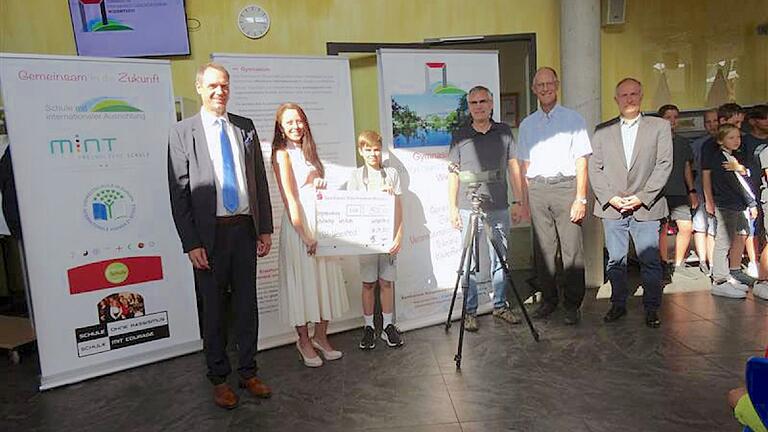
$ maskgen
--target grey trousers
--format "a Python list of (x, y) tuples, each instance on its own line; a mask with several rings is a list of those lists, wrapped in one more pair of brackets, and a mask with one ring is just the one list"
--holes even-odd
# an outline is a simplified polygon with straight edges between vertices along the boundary
[(733, 210), (715, 207), (715, 215), (717, 222), (717, 228), (715, 236), (715, 241), (713, 253), (712, 274), (713, 282), (720, 283), (725, 282), (730, 274), (729, 256), (729, 252), (732, 242), (739, 230), (748, 229), (748, 223), (744, 215), (743, 211)]
[(557, 253), (559, 249), (561, 258), (565, 284), (562, 288), (565, 308), (570, 310), (580, 308), (585, 292), (582, 227), (570, 221), (570, 210), (575, 197), (576, 181), (572, 179), (553, 184), (547, 184), (533, 181), (529, 181), (529, 198), (534, 238), (535, 259), (538, 283), (545, 301), (556, 306), (559, 300), (557, 288)]

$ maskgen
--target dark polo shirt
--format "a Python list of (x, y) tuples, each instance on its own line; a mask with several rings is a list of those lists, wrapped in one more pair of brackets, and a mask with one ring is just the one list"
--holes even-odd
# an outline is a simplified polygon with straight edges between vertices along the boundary
[[(485, 203), (485, 208), (491, 210), (508, 208), (506, 172), (507, 174), (508, 161), (516, 157), (516, 146), (512, 132), (508, 125), (492, 121), (491, 128), (485, 133), (478, 133), (470, 124), (462, 127), (453, 134), (448, 157), (449, 161), (458, 165), (460, 171), (469, 171), (475, 173), (487, 171), (498, 171), (503, 173), (498, 180), (483, 183), (477, 192), (491, 196), (491, 203)], [(471, 205), (466, 196), (466, 184), (460, 184), (459, 193), (459, 209), (470, 209)]]
[(693, 153), (688, 139), (679, 135), (673, 135), (673, 167), (664, 190), (664, 196), (680, 196), (684, 197), (688, 195), (688, 189), (685, 182), (685, 168), (686, 162), (693, 162)]

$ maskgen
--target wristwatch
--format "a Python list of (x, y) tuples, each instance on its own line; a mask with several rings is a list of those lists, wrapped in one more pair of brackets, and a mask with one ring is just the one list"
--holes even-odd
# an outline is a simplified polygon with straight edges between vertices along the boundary
[(578, 198), (578, 197), (574, 200), (577, 201), (582, 204), (587, 204), (587, 199), (585, 198)]
[(688, 190), (688, 194), (696, 193), (698, 191), (694, 188)]

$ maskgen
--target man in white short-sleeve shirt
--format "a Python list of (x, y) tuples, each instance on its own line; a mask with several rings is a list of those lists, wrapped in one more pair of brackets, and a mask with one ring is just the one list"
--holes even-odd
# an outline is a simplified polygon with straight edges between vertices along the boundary
[(545, 318), (555, 311), (559, 300), (556, 282), (556, 255), (560, 252), (565, 279), (563, 291), (566, 324), (577, 324), (580, 319), (580, 308), (585, 292), (583, 253), (581, 223), (586, 214), (587, 192), (587, 158), (592, 152), (585, 122), (581, 114), (557, 104), (557, 94), (559, 83), (556, 72), (551, 68), (542, 66), (534, 76), (533, 88), (541, 107), (522, 121), (519, 132), (518, 157), (521, 175), (518, 180), (528, 192), (523, 198), (525, 207), (530, 215), (533, 228), (538, 286), (543, 294), (543, 302), (533, 314), (534, 318)]

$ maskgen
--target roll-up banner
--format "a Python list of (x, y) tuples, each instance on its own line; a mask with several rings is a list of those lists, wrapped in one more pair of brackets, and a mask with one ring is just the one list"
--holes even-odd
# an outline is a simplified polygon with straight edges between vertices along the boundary
[[(467, 93), (475, 85), (486, 86), (494, 95), (494, 113), (500, 113), (498, 51), (420, 50), (380, 49), (378, 54), (381, 131), (385, 147), (389, 150), (389, 165), (400, 170), (404, 228), (403, 245), (399, 254), (395, 295), (396, 314), (399, 327), (404, 330), (436, 324), (446, 319), (455, 282), (462, 248), (460, 232), (450, 225), (448, 203), (448, 155), (452, 132), (469, 119)], [(487, 312), (492, 307), (490, 299), (491, 288), (489, 283), (479, 283), (478, 288), (479, 312)], [(460, 288), (453, 317), (460, 317), (462, 296)]]
[[(259, 317), (259, 350), (293, 342), (296, 337), (294, 329), (279, 318), (280, 302), (285, 301), (280, 295), (278, 259), (280, 252), (278, 242), (283, 205), (271, 165), (271, 145), (275, 124), (275, 114), (279, 104), (292, 101), (301, 105), (307, 115), (319, 155), (324, 165), (330, 189), (343, 187), (356, 165), (354, 128), (349, 61), (343, 57), (331, 56), (313, 57), (231, 54), (213, 53), (212, 60), (226, 67), (230, 74), (230, 100), (227, 111), (252, 119), (257, 130), (268, 175), (275, 230), (272, 250), (268, 256), (259, 259), (257, 269), (257, 290)], [(361, 284), (357, 257), (339, 257), (343, 267), (350, 307), (345, 316), (330, 323), (330, 332), (338, 332), (362, 326)]]
[(167, 175), (167, 135), (174, 118), (170, 62), (163, 60), (137, 60), (19, 54), (0, 54), (0, 82), (5, 108), (23, 232), (23, 238), (41, 369), (41, 389), (46, 389), (200, 350), (201, 346), (191, 266), (182, 251), (171, 217)]

